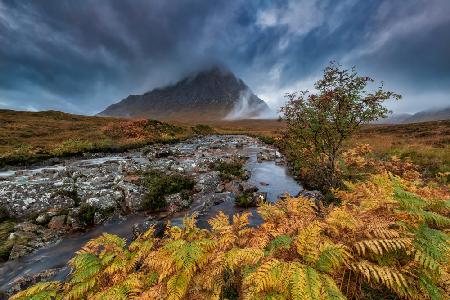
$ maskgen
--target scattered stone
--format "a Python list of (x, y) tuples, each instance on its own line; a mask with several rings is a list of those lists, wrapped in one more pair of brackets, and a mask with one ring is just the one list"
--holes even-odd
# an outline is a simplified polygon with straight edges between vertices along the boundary
[(170, 150), (166, 149), (162, 149), (162, 150), (155, 153), (154, 156), (156, 158), (164, 158), (168, 157), (172, 155), (172, 152)]
[(155, 226), (158, 222), (150, 218), (140, 223), (135, 223), (133, 226), (132, 230), (134, 239), (135, 239), (140, 235), (146, 232), (151, 226)]
[(218, 184), (216, 188), (216, 191), (217, 193), (221, 193), (225, 191), (225, 185), (223, 184)]
[(103, 223), (106, 219), (105, 215), (99, 211), (97, 211), (94, 213), (94, 217), (93, 221), (95, 225), (98, 225)]
[(177, 193), (165, 196), (165, 200), (169, 207), (172, 212), (180, 210), (184, 208), (187, 208), (191, 202), (189, 198), (183, 197), (182, 193)]
[(85, 228), (84, 227), (76, 218), (75, 218), (71, 216), (68, 216), (66, 222), (67, 226), (69, 227), (71, 231), (79, 231)]
[(320, 191), (316, 190), (308, 191), (310, 190), (303, 190), (298, 193), (297, 197), (301, 196), (302, 197), (308, 198), (313, 200), (322, 201), (324, 198), (324, 196)]
[(42, 225), (47, 224), (50, 220), (50, 216), (46, 213), (40, 215), (35, 219), (36, 223)]
[(276, 159), (277, 157), (276, 152), (275, 150), (266, 148), (267, 149), (263, 149), (262, 151), (257, 154), (257, 160), (258, 162), (267, 161), (272, 161)]
[(68, 216), (64, 215), (58, 215), (60, 216), (55, 216), (51, 218), (50, 222), (48, 224), (48, 228), (56, 230), (59, 230), (64, 229), (65, 225), (66, 217)]
[(239, 181), (233, 180), (232, 181), (226, 182), (224, 186), (226, 191), (231, 192), (237, 195), (239, 195), (241, 194), (243, 190), (242, 186)]
[(267, 193), (265, 192), (255, 192), (253, 195), (253, 199), (254, 203), (259, 204), (257, 203), (266, 202), (267, 200)]
[(45, 281), (48, 281), (55, 276), (55, 275), (63, 270), (63, 268), (52, 268), (54, 269), (49, 269), (36, 274), (30, 275), (25, 275), (16, 280), (8, 290), (8, 294), (11, 295), (23, 290), (24, 290), (37, 283)]
[(246, 182), (242, 182), (241, 184), (240, 182), (240, 190), (244, 192), (245, 193), (252, 193), (257, 191), (258, 189), (258, 188), (250, 183)]
[(217, 188), (220, 183), (220, 172), (216, 171), (215, 171), (210, 172), (201, 174), (197, 177), (195, 189), (200, 192), (206, 193), (209, 192), (213, 192), (218, 189)]
[(9, 260), (13, 260), (26, 255), (32, 252), (35, 249), (25, 244), (23, 244), (15, 243), (13, 247), (10, 252), (9, 256)]

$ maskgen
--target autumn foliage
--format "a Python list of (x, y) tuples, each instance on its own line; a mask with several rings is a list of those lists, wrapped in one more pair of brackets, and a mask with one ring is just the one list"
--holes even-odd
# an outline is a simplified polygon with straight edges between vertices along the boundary
[(130, 120), (118, 122), (112, 122), (102, 128), (103, 132), (108, 136), (112, 138), (120, 138), (140, 140), (148, 140), (166, 138), (170, 139), (174, 137), (179, 134), (182, 134), (185, 130), (184, 128), (173, 125), (155, 120), (141, 119), (137, 119), (135, 120)]
[(414, 170), (394, 160), (388, 163), (367, 160), (370, 148), (363, 146), (344, 155), (349, 167), (372, 172), (363, 174), (360, 178), (345, 182), (345, 188), (332, 191), (340, 200), (342, 205), (325, 207), (305, 198), (289, 198), (273, 203), (263, 203), (257, 210), (265, 222), (258, 227), (249, 227), (248, 213), (228, 217), (221, 213), (209, 221), (210, 230), (201, 229), (196, 226), (195, 216), (186, 217), (182, 227), (169, 226), (162, 238), (154, 238), (154, 229), (150, 229), (130, 244), (115, 235), (105, 234), (87, 243), (70, 262), (72, 273), (66, 282), (40, 283), (15, 295), (12, 299), (249, 299), (443, 299), (450, 293), (449, 262), (449, 249), (450, 209), (448, 188), (425, 183), (419, 176), (410, 176)]

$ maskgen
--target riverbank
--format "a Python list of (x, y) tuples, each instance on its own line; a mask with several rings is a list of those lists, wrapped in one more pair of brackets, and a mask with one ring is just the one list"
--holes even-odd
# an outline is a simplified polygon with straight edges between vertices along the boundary
[[(1, 289), (6, 290), (15, 285), (14, 291), (32, 283), (36, 275), (48, 269), (57, 269), (65, 264), (72, 254), (88, 240), (105, 231), (129, 238), (153, 224), (161, 225), (170, 219), (173, 224), (180, 223), (183, 215), (200, 214), (198, 222), (207, 227), (207, 220), (219, 211), (224, 211), (229, 215), (246, 209), (234, 206), (236, 197), (248, 195), (253, 198), (267, 197), (268, 201), (274, 201), (285, 192), (296, 194), (302, 189), (288, 173), (284, 159), (276, 149), (263, 143), (255, 138), (244, 136), (207, 136), (169, 145), (150, 145), (139, 150), (113, 155), (88, 159), (69, 159), (53, 166), (43, 168), (16, 170), (0, 174), (0, 200), (17, 221), (7, 239), (27, 240), (25, 244), (14, 245), (11, 251), (14, 259), (0, 267)], [(162, 212), (148, 214), (142, 204), (147, 191), (140, 178), (149, 170), (157, 170), (165, 174), (181, 174), (193, 178), (195, 185), (188, 199), (183, 199), (181, 192), (165, 196), (167, 204)], [(217, 164), (230, 162), (241, 161), (245, 163), (242, 176), (230, 176), (221, 168), (217, 169)], [(80, 208), (87, 204), (94, 208), (92, 227), (86, 226), (79, 219)], [(52, 278), (68, 271), (59, 270), (45, 273)], [(253, 223), (258, 224), (258, 217), (255, 213)], [(55, 240), (61, 240), (57, 245)]]

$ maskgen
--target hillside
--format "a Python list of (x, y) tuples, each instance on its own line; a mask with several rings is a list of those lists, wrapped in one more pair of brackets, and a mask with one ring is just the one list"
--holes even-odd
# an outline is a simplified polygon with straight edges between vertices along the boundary
[(414, 114), (402, 122), (405, 123), (412, 123), (423, 122), (432, 121), (445, 120), (449, 120), (450, 118), (450, 107), (445, 108), (437, 110), (427, 110), (419, 112), (415, 114)]
[(185, 78), (170, 86), (155, 89), (142, 95), (131, 95), (117, 103), (110, 106), (98, 114), (101, 116), (140, 117), (167, 120), (213, 120), (253, 118), (274, 116), (265, 102), (252, 93), (248, 86), (231, 72), (218, 67), (213, 68), (197, 73)]
[(116, 118), (75, 115), (56, 111), (29, 112), (8, 110), (0, 110), (0, 168), (6, 165), (26, 164), (57, 156), (77, 155), (86, 152), (118, 151), (143, 145), (148, 143), (168, 141), (184, 137), (190, 134), (186, 128), (152, 120), (128, 120)]
[(450, 120), (450, 107), (445, 108), (429, 110), (425, 110), (418, 112), (414, 114), (403, 113), (399, 114), (392, 114), (384, 119), (377, 120), (374, 124), (408, 124), (413, 123), (435, 121), (446, 120)]

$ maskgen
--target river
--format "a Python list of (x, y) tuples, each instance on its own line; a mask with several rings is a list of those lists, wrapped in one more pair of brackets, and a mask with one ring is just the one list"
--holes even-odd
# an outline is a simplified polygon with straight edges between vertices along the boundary
[[(55, 268), (61, 268), (52, 279), (64, 279), (70, 271), (66, 265), (74, 253), (78, 250), (89, 240), (98, 236), (104, 232), (116, 234), (127, 239), (132, 239), (132, 229), (134, 224), (143, 222), (148, 216), (143, 213), (135, 213), (127, 216), (108, 221), (85, 232), (68, 234), (59, 241), (45, 248), (41, 248), (26, 256), (4, 263), (0, 268), (0, 290), (6, 291), (17, 279), (27, 275), (36, 274), (45, 270)], [(242, 151), (248, 158), (245, 164), (245, 169), (249, 171), (250, 175), (248, 182), (256, 186), (260, 192), (266, 192), (268, 201), (274, 202), (285, 193), (295, 195), (303, 188), (289, 174), (287, 167), (274, 161), (258, 161), (257, 156), (261, 149), (261, 144), (255, 142), (244, 146)], [(250, 225), (254, 226), (262, 222), (255, 208), (245, 209), (236, 207), (233, 201), (228, 200), (210, 207), (198, 215), (198, 226), (205, 228), (209, 227), (207, 221), (221, 211), (228, 215), (248, 211), (252, 213), (250, 217)], [(104, 156), (80, 161), (75, 163), (88, 165), (93, 164), (100, 164), (112, 160), (120, 160), (121, 156)], [(191, 211), (188, 209), (169, 218), (173, 225), (181, 224), (183, 216)], [(192, 149), (192, 143), (185, 143), (178, 147), (181, 149)], [(2, 175), (14, 176), (15, 172), (5, 171)], [(146, 163), (145, 159), (140, 162)]]

